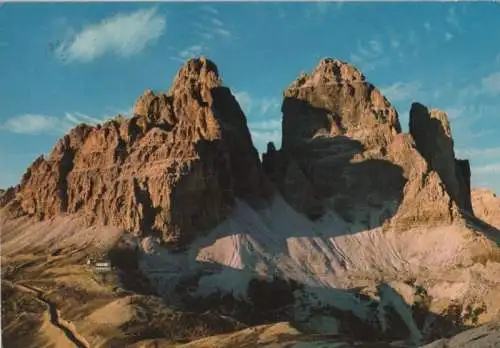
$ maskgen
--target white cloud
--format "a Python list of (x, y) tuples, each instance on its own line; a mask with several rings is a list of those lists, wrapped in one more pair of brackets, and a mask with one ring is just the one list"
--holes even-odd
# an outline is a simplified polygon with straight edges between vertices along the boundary
[(376, 40), (370, 40), (367, 45), (363, 45), (362, 43), (358, 42), (357, 49), (358, 47), (358, 52), (362, 57), (367, 58), (377, 58), (382, 52), (382, 46), (380, 42)]
[(250, 113), (252, 110), (254, 101), (253, 100), (250, 94), (247, 92), (241, 91), (243, 92), (234, 92), (233, 94), (236, 99), (245, 113)]
[(490, 75), (484, 77), (479, 81), (474, 82), (470, 83), (462, 88), (458, 91), (458, 95), (459, 99), (465, 99), (469, 100), (477, 97), (483, 95), (497, 96), (500, 95), (500, 71), (491, 73)]
[(65, 113), (65, 118), (72, 123), (75, 124), (85, 123), (90, 124), (95, 124), (103, 122), (107, 118), (100, 119), (92, 117), (89, 116), (78, 112), (73, 112), (75, 113)]
[(391, 102), (404, 101), (412, 99), (417, 99), (419, 94), (421, 94), (422, 91), (420, 83), (416, 82), (411, 82), (407, 83), (401, 82), (396, 82), (391, 85), (381, 88), (382, 93), (388, 98)]
[(280, 107), (280, 101), (276, 98), (262, 98), (260, 101), (260, 109), (261, 113), (266, 114), (271, 111), (275, 111), (279, 109)]
[(211, 7), (204, 6), (200, 9), (202, 10), (201, 19), (191, 22), (191, 25), (195, 27), (197, 31), (196, 34), (202, 37), (206, 40), (211, 40), (218, 36), (228, 38), (232, 36), (231, 32), (225, 25), (223, 21), (218, 18), (218, 11)]
[(430, 22), (425, 22), (424, 25), (424, 27), (426, 31), (430, 31), (432, 30), (432, 26)]
[[(261, 118), (266, 116), (271, 117), (279, 117), (281, 114), (279, 109), (281, 105), (279, 98), (267, 97), (255, 97), (245, 91), (239, 91), (233, 93), (245, 114), (251, 119), (255, 117)], [(270, 118), (266, 120), (249, 122), (249, 128), (255, 146), (260, 153), (265, 152), (267, 147), (267, 143), (271, 141), (278, 147), (281, 145), (281, 117), (279, 118)]]
[(0, 129), (9, 131), (14, 133), (25, 134), (36, 134), (48, 132), (53, 132), (60, 128), (61, 124), (59, 118), (50, 116), (35, 114), (27, 114), (19, 116), (10, 118), (5, 121), (0, 127)]
[(449, 40), (453, 39), (454, 35), (448, 32), (446, 32), (445, 35), (445, 40), (447, 41), (451, 41)]
[(108, 119), (112, 118), (118, 114), (122, 114), (124, 116), (131, 116), (131, 109), (114, 114), (113, 116), (107, 115), (100, 118), (95, 118), (79, 112), (68, 112), (63, 115), (65, 116), (52, 116), (40, 114), (25, 114), (9, 118), (2, 124), (0, 124), (0, 130), (8, 131), (13, 133), (24, 134), (63, 134), (67, 132), (77, 125), (82, 123), (91, 124), (103, 123)]
[(249, 93), (245, 91), (239, 91), (233, 93), (236, 99), (245, 113), (248, 115), (256, 112), (259, 116), (269, 114), (273, 112), (278, 112), (281, 104), (279, 98), (265, 97), (254, 97)]
[(495, 72), (481, 80), (482, 91), (491, 95), (496, 96), (500, 94), (500, 72)]
[(165, 17), (157, 12), (156, 8), (144, 10), (140, 10), (132, 13), (120, 13), (112, 17), (107, 18), (98, 23), (91, 24), (84, 28), (70, 39), (64, 42), (55, 50), (62, 59), (69, 61), (89, 62), (105, 54), (111, 53), (123, 57), (129, 57), (141, 51), (149, 44), (157, 40), (164, 32), (166, 21)]
[(500, 174), (500, 163), (492, 163), (494, 164), (489, 164), (481, 166), (473, 167), (471, 168), (471, 172), (474, 174), (484, 175), (485, 174)]
[(449, 119), (451, 120), (456, 119), (458, 119), (462, 117), (467, 113), (467, 109), (463, 106), (457, 106), (455, 107), (450, 107), (445, 109)]
[(218, 10), (211, 6), (206, 5), (201, 7), (203, 11), (216, 15), (219, 13)]
[(212, 21), (213, 24), (220, 27), (224, 26), (224, 23), (220, 20), (216, 18), (213, 18)]
[(500, 129), (491, 118), (495, 115), (498, 108), (496, 104), (483, 104), (477, 103), (465, 104), (461, 101), (452, 107), (444, 108), (451, 122), (457, 153), (461, 156), (478, 160), (481, 159), (492, 159), (495, 152), (494, 146), (488, 148), (483, 145), (489, 139), (496, 139), (500, 133)]
[(206, 49), (207, 48), (200, 44), (196, 44), (198, 45), (193, 45), (188, 47), (182, 51), (178, 53), (178, 57), (185, 59), (201, 55), (202, 52), (206, 50)]
[(270, 119), (272, 120), (267, 120), (251, 123), (250, 124), (251, 129), (261, 131), (266, 130), (264, 131), (275, 130), (280, 130), (281, 128), (282, 123), (280, 119)]
[(382, 43), (379, 40), (373, 39), (365, 43), (358, 42), (356, 52), (350, 54), (350, 58), (354, 63), (359, 64), (362, 70), (365, 71), (373, 70), (375, 68), (380, 65), (386, 64), (389, 62), (389, 58), (384, 56), (384, 48)]
[(218, 28), (214, 28), (213, 31), (216, 34), (227, 37), (231, 36), (231, 32), (229, 30), (219, 27)]
[(273, 142), (278, 149), (281, 145), (282, 132), (281, 131), (281, 120), (275, 119), (271, 119), (269, 120), (261, 121), (257, 122), (249, 123), (249, 127), (253, 142), (258, 151), (262, 153), (266, 151), (268, 142)]
[(457, 149), (457, 152), (456, 150), (458, 156), (470, 158), (496, 158), (500, 157), (500, 147), (494, 147), (492, 148), (479, 148)]

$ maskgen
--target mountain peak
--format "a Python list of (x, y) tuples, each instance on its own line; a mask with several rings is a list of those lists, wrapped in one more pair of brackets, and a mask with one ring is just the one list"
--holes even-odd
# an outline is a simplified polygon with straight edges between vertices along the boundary
[(180, 69), (176, 75), (172, 87), (172, 91), (184, 86), (188, 87), (194, 84), (211, 88), (220, 87), (222, 83), (217, 66), (214, 62), (204, 56), (200, 56), (202, 57), (189, 59)]

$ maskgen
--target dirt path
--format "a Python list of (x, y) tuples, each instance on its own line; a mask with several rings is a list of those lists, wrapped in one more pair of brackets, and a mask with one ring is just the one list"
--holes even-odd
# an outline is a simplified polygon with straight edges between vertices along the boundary
[(50, 324), (52, 325), (63, 333), (67, 339), (73, 343), (75, 347), (82, 348), (89, 348), (89, 345), (84, 338), (80, 336), (72, 326), (72, 325), (67, 322), (60, 317), (59, 313), (55, 304), (45, 299), (41, 290), (27, 285), (16, 284), (9, 282), (14, 287), (22, 291), (28, 292), (32, 293), (36, 295), (37, 300), (44, 303), (47, 307), (47, 311), (49, 316)]

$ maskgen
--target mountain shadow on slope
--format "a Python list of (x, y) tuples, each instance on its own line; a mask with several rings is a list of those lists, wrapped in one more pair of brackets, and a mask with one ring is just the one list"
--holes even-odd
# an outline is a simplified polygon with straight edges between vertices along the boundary
[[(181, 293), (183, 310), (198, 313), (214, 313), (230, 317), (249, 326), (289, 321), (300, 331), (306, 333), (320, 333), (308, 325), (314, 316), (335, 318), (339, 324), (337, 328), (331, 327), (328, 333), (322, 333), (337, 336), (342, 339), (369, 342), (386, 342), (409, 339), (412, 330), (418, 330), (422, 336), (422, 342), (430, 342), (436, 339), (451, 336), (471, 327), (464, 324), (461, 318), (462, 308), (452, 304), (440, 314), (431, 312), (418, 298), (422, 296), (422, 286), (414, 286), (414, 303), (406, 303), (403, 297), (388, 283), (378, 283), (378, 295), (374, 297), (363, 294), (361, 288), (346, 289), (322, 288), (279, 277), (263, 277), (253, 272), (247, 286), (245, 299), (235, 296), (231, 293), (215, 292), (206, 297), (195, 295), (200, 278), (191, 279), (190, 292), (185, 288), (179, 289)], [(303, 296), (307, 294), (318, 294), (319, 305), (305, 317), (298, 313), (306, 300)], [(247, 270), (241, 270), (217, 264), (220, 272), (227, 272), (233, 275), (235, 280), (248, 278)], [(354, 313), (360, 309), (342, 309), (351, 306), (359, 306), (366, 310), (367, 316), (366, 321), (360, 318)], [(384, 313), (386, 328), (384, 329), (379, 317), (380, 310)], [(408, 313), (413, 322), (405, 322), (401, 313)], [(332, 298), (338, 298), (338, 301), (324, 300)], [(204, 268), (210, 268), (210, 265), (200, 265)]]
[[(384, 158), (385, 152), (383, 148), (373, 156), (369, 149), (358, 140), (344, 135), (331, 135), (329, 130), (331, 113), (328, 109), (312, 106), (309, 102), (296, 98), (286, 97), (283, 103), (283, 109), (294, 109), (297, 114), (314, 119), (307, 122), (308, 127), (296, 131), (294, 138), (302, 140), (277, 151), (273, 143), (268, 143), (268, 151), (264, 154), (262, 167), (267, 175), (290, 205), (299, 212), (303, 213), (312, 220), (318, 219), (329, 209), (336, 210), (347, 222), (354, 222), (365, 212), (361, 220), (369, 228), (379, 227), (394, 215), (403, 197), (403, 192), (407, 181), (401, 167)], [(338, 128), (343, 127), (337, 119)]]

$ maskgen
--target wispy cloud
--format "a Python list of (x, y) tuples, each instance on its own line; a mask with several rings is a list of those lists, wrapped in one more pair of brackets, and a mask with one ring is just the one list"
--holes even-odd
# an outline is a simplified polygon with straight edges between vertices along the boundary
[(231, 32), (228, 30), (221, 27), (217, 27), (219, 28), (214, 28), (213, 31), (214, 33), (219, 35), (222, 36), (229, 37), (231, 36)]
[(0, 129), (9, 131), (14, 133), (25, 134), (36, 134), (49, 132), (50, 133), (58, 132), (61, 130), (61, 126), (60, 119), (56, 117), (44, 115), (34, 114), (26, 114), (10, 118), (5, 121), (0, 127)]
[(472, 158), (499, 158), (500, 156), (500, 147), (494, 147), (492, 148), (477, 148), (457, 149), (456, 151), (458, 156)]
[(500, 95), (500, 71), (490, 74), (491, 75), (485, 77), (481, 80), (481, 84), (482, 90), (483, 92), (491, 95), (494, 96)]
[(224, 23), (220, 20), (216, 18), (212, 18), (212, 24), (216, 25), (214, 26), (223, 27), (224, 25)]
[(105, 19), (98, 23), (90, 24), (59, 45), (56, 52), (60, 58), (66, 61), (76, 61), (86, 63), (106, 54), (113, 54), (123, 57), (129, 57), (143, 50), (149, 44), (157, 40), (164, 32), (166, 24), (165, 16), (157, 12), (157, 8), (151, 8), (129, 13), (120, 13), (116, 15)]
[[(250, 120), (258, 118), (260, 121), (253, 121), (249, 122), (249, 127), (252, 137), (255, 146), (259, 152), (266, 152), (266, 147), (268, 142), (272, 141), (279, 147), (281, 143), (281, 119), (280, 108), (281, 104), (279, 98), (269, 97), (256, 97), (245, 91), (239, 91), (233, 93), (244, 112)], [(264, 120), (261, 118), (267, 118)]]
[[(452, 128), (457, 148), (463, 153), (466, 151), (473, 151), (465, 149), (471, 149), (480, 148), (485, 139), (496, 139), (500, 133), (500, 126), (497, 126), (492, 118), (496, 116), (498, 108), (498, 104), (484, 104), (476, 103), (473, 98), (468, 104), (460, 100), (456, 105), (452, 105), (443, 109), (447, 113), (450, 120), (452, 120)], [(495, 150), (486, 150), (482, 156), (468, 156), (466, 157), (485, 158)]]
[(269, 119), (271, 120), (267, 120), (256, 122), (250, 123), (250, 125), (253, 130), (262, 131), (266, 131), (278, 129), (281, 129), (282, 123), (280, 119)]
[(372, 39), (366, 42), (357, 42), (357, 50), (353, 53), (351, 53), (350, 58), (354, 63), (360, 65), (363, 71), (372, 70), (380, 65), (387, 64), (389, 61), (388, 57), (384, 56), (384, 49), (383, 45), (381, 41), (376, 39)]
[(416, 81), (412, 82), (407, 82), (409, 83), (401, 82), (396, 82), (388, 86), (381, 88), (382, 93), (392, 102), (405, 101), (413, 99), (416, 100), (422, 92), (422, 88), (420, 83)]
[(458, 95), (460, 99), (468, 99), (475, 98), (482, 95), (488, 95), (494, 97), (500, 95), (500, 71), (496, 71), (482, 78), (478, 81), (470, 83), (465, 86), (458, 91)]
[[(395, 28), (389, 28), (382, 37), (387, 37), (388, 39), (386, 43), (380, 42), (383, 49), (381, 53), (387, 57), (381, 60), (384, 64), (388, 64), (392, 61), (388, 58), (397, 56), (400, 62), (404, 63), (408, 62), (406, 58), (410, 55), (417, 56), (421, 47), (419, 43), (419, 38), (415, 30), (404, 31), (400, 30), (397, 31)], [(424, 28), (426, 27), (432, 28), (428, 22), (423, 24)]]
[(219, 13), (217, 9), (211, 6), (205, 5), (201, 7), (202, 10), (208, 13), (210, 13), (214, 15), (217, 15)]
[[(25, 114), (9, 118), (2, 124), (0, 124), (0, 130), (21, 134), (64, 134), (77, 125), (82, 123), (91, 124), (95, 124), (102, 123), (115, 116), (106, 115), (98, 118), (89, 116), (83, 113), (77, 112), (68, 112), (61, 116), (53, 116), (41, 114)], [(130, 116), (132, 111), (133, 110), (125, 110), (116, 114), (118, 114), (125, 116)]]
[(281, 119), (270, 119), (262, 121), (250, 123), (249, 126), (250, 132), (255, 146), (260, 153), (265, 152), (267, 147), (267, 143), (272, 142), (277, 146), (275, 147), (280, 147), (281, 143), (282, 134), (281, 129)]
[(491, 163), (493, 164), (489, 164), (481, 166), (472, 167), (471, 170), (473, 174), (477, 174), (481, 175), (488, 174), (500, 174), (500, 163)]
[(228, 38), (232, 37), (232, 32), (218, 16), (218, 12), (215, 8), (211, 7), (203, 6), (201, 9), (201, 18), (196, 21), (190, 24), (196, 28), (196, 34), (200, 36), (205, 40), (212, 40), (218, 37)]
[(445, 109), (449, 119), (452, 120), (462, 118), (467, 112), (467, 108), (463, 106), (456, 106), (454, 107), (450, 107)]
[(432, 30), (432, 26), (430, 22), (424, 22), (424, 26), (425, 30), (429, 32), (430, 31)]
[(273, 111), (273, 112), (277, 111), (280, 107), (280, 101), (276, 98), (262, 98), (260, 101), (260, 109), (263, 114), (267, 114), (269, 112)]
[(234, 96), (240, 105), (244, 112), (250, 112), (252, 107), (253, 102), (252, 98), (248, 92), (241, 91), (243, 92), (233, 92)]
[(196, 45), (193, 45), (186, 48), (178, 53), (178, 57), (185, 59), (190, 58), (201, 55), (201, 53), (208, 49), (204, 46), (200, 44)]
[(448, 32), (446, 32), (445, 35), (445, 40), (448, 41), (449, 41), (454, 38), (454, 35)]
[(248, 115), (253, 114), (257, 114), (257, 116), (260, 116), (272, 113), (278, 111), (280, 106), (280, 100), (276, 98), (268, 97), (254, 97), (249, 93), (245, 91), (239, 91), (233, 93), (236, 99), (242, 108), (244, 112)]
[[(304, 13), (305, 17), (308, 18), (314, 17), (321, 16), (325, 15), (328, 11), (332, 3), (328, 1), (324, 0), (317, 0), (319, 1), (311, 2), (310, 5)], [(340, 0), (337, 4), (337, 9), (338, 7), (339, 9), (342, 4)]]

